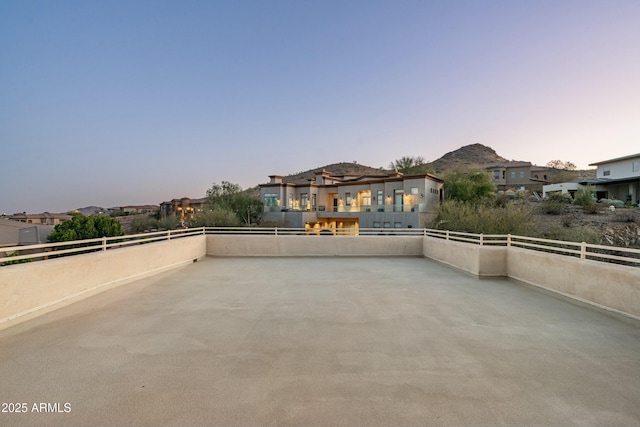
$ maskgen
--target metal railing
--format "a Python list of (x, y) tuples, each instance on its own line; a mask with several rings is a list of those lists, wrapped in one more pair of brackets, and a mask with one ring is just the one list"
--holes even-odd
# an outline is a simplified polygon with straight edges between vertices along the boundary
[(138, 234), (60, 242), (18, 246), (0, 248), (0, 266), (38, 260), (43, 260), (56, 258), (67, 255), (104, 251), (112, 249), (141, 244), (147, 244), (152, 242), (169, 240), (191, 236), (205, 233), (203, 228), (196, 229), (180, 229)]
[(625, 248), (592, 244), (581, 242), (572, 242), (513, 235), (489, 234), (480, 234), (421, 228), (347, 228), (341, 229), (319, 228), (304, 228), (202, 227), (203, 228), (182, 229), (93, 239), (0, 248), (0, 266), (24, 262), (49, 259), (85, 253), (111, 250), (129, 246), (164, 241), (198, 235), (213, 235), (220, 234), (288, 236), (419, 236), (484, 246), (514, 247), (592, 260), (640, 267), (640, 249)]

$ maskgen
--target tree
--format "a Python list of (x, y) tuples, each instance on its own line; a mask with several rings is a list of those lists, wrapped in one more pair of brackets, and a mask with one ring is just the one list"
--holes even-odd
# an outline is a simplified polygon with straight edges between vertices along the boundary
[(245, 224), (250, 225), (256, 222), (262, 211), (263, 203), (259, 198), (252, 194), (252, 189), (243, 191), (239, 185), (222, 180), (221, 184), (214, 183), (211, 188), (207, 190), (207, 196), (209, 200), (209, 204), (211, 208), (221, 208), (229, 210), (237, 216), (238, 220)]
[(494, 198), (495, 186), (490, 175), (486, 170), (476, 169), (477, 170), (459, 171), (453, 172), (444, 177), (444, 189), (445, 197), (450, 200), (457, 200), (463, 202), (477, 203)]
[(122, 230), (120, 222), (113, 218), (108, 216), (93, 216), (74, 215), (72, 219), (63, 222), (55, 226), (53, 231), (48, 237), (48, 242), (58, 242), (78, 240), (106, 237), (120, 236), (124, 234)]
[(425, 159), (421, 156), (404, 156), (399, 159), (395, 160), (394, 162), (390, 163), (389, 168), (394, 169), (404, 174), (420, 174), (433, 172), (431, 165), (425, 161)]
[(550, 160), (546, 165), (546, 167), (557, 169), (572, 171), (576, 170), (577, 168), (575, 164), (571, 162), (567, 161), (555, 160)]

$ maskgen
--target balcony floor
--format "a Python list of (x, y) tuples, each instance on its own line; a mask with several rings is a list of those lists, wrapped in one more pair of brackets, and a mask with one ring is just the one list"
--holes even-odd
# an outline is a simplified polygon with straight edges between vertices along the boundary
[[(347, 426), (436, 425), (640, 425), (640, 328), (592, 309), (575, 305), (509, 280), (479, 280), (426, 259), (416, 258), (207, 258), (196, 264), (114, 289), (7, 330), (0, 332), (0, 394), (2, 402), (27, 403), (28, 414), (0, 414), (0, 425), (233, 425), (342, 425)], [(34, 403), (70, 403), (70, 413), (31, 413)]]

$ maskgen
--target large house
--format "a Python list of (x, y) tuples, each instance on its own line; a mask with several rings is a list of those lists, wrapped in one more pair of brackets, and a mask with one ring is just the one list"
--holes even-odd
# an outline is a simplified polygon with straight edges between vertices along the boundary
[(160, 219), (165, 219), (170, 216), (179, 216), (182, 222), (191, 218), (198, 212), (204, 211), (208, 203), (208, 198), (191, 199), (186, 197), (179, 199), (173, 199), (170, 201), (161, 202), (160, 207)]
[(548, 185), (543, 186), (543, 193), (545, 196), (551, 193), (569, 193), (573, 195), (578, 189), (588, 186), (592, 187), (596, 195), (597, 199), (615, 199), (636, 204), (640, 204), (640, 153), (632, 155), (596, 162), (589, 165), (597, 167), (596, 178), (592, 179), (571, 182)]
[(499, 190), (504, 190), (513, 188), (532, 189), (540, 190), (540, 186), (548, 181), (549, 168), (536, 166), (528, 162), (511, 161), (502, 163), (488, 164), (483, 167), (492, 175), (494, 183)]
[(338, 230), (346, 234), (357, 234), (359, 228), (401, 228), (422, 227), (430, 214), (443, 199), (443, 181), (430, 174), (404, 175), (396, 171), (377, 170), (368, 174), (333, 173), (320, 169), (315, 171), (315, 175), (307, 178), (285, 177), (278, 175), (270, 175), (270, 182), (260, 186), (260, 192), (264, 205), (263, 220), (285, 223), (288, 227)]
[(126, 206), (122, 206), (118, 208), (126, 214), (134, 215), (137, 214), (149, 214), (153, 213), (157, 211), (159, 207), (158, 205), (128, 205)]
[(9, 219), (16, 221), (32, 224), (51, 225), (55, 226), (64, 221), (71, 219), (73, 215), (63, 214), (59, 214), (53, 213), (45, 212), (43, 213), (35, 214), (17, 213), (13, 215), (9, 216)]

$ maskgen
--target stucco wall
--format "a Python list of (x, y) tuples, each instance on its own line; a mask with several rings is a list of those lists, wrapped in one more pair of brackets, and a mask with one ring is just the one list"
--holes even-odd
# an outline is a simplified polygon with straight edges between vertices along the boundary
[(557, 255), (510, 247), (507, 253), (507, 269), (509, 277), (550, 290), (587, 302), (640, 317), (640, 268), (612, 264)]
[(219, 235), (207, 235), (207, 255), (216, 256), (422, 256), (422, 236), (417, 236), (307, 236), (295, 236), (291, 235), (275, 236)]
[(195, 259), (204, 257), (206, 252), (206, 236), (193, 236), (173, 240), (121, 248), (48, 260), (0, 267), (0, 329), (53, 310), (102, 291), (148, 276), (170, 269), (191, 263)]
[(507, 266), (506, 247), (482, 246), (460, 242), (451, 241), (430, 237), (425, 237), (423, 244), (423, 252), (424, 256), (444, 263), (481, 277), (498, 277), (507, 275)]

